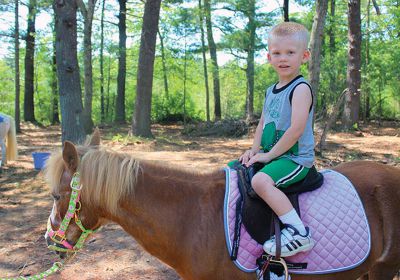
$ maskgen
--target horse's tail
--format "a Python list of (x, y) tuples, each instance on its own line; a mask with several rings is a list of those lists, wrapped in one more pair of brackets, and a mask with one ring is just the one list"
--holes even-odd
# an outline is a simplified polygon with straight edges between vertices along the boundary
[(7, 156), (7, 160), (13, 161), (17, 159), (18, 155), (17, 147), (16, 134), (16, 130), (15, 121), (11, 116), (7, 116), (10, 118), (10, 129), (7, 135), (7, 147), (6, 152)]

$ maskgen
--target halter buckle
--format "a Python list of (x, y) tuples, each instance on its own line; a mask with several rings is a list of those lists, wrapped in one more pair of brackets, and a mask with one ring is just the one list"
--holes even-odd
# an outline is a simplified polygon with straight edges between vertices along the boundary
[(56, 231), (52, 237), (51, 235), (51, 239), (55, 242), (59, 244), (62, 244), (66, 239), (65, 235), (61, 235), (57, 232)]

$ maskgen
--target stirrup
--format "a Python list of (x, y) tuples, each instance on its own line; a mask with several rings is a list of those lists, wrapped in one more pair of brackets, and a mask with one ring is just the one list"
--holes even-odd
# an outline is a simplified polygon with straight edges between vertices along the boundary
[(288, 267), (285, 260), (283, 258), (275, 259), (275, 257), (271, 255), (267, 255), (265, 262), (263, 266), (260, 271), (257, 272), (257, 280), (263, 279), (264, 274), (267, 270), (268, 267), (270, 263), (273, 263), (282, 265), (284, 269), (285, 279), (285, 280), (289, 280), (290, 279), (289, 276)]
[(269, 261), (272, 263), (281, 264), (283, 267), (284, 268), (285, 280), (289, 280), (289, 276), (288, 267), (285, 260), (283, 258), (275, 259), (273, 258)]

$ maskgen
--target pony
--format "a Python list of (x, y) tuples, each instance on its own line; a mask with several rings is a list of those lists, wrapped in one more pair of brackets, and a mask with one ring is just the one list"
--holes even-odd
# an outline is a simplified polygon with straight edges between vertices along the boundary
[[(185, 280), (225, 279), (248, 280), (255, 278), (255, 274), (244, 272), (237, 268), (231, 260), (226, 247), (223, 224), (223, 204), (225, 188), (225, 175), (223, 169), (203, 172), (193, 171), (151, 161), (136, 159), (130, 155), (120, 153), (100, 147), (100, 136), (95, 132), (89, 142), (83, 146), (75, 146), (72, 142), (65, 141), (62, 151), (53, 152), (46, 164), (45, 174), (54, 201), (48, 224), (46, 239), (48, 245), (58, 245), (60, 257), (66, 257), (83, 243), (81, 236), (99, 228), (110, 221), (118, 224), (138, 242), (145, 250), (171, 267)], [(396, 167), (368, 161), (355, 161), (342, 164), (334, 168), (352, 181), (361, 197), (370, 225), (371, 235), (371, 250), (367, 259), (359, 266), (346, 271), (317, 275), (291, 275), (292, 279), (350, 280), (359, 278), (375, 280), (392, 280), (400, 267), (400, 170)], [(60, 242), (56, 242), (48, 235), (49, 231), (59, 237)], [(65, 222), (65, 216), (69, 216), (67, 226)], [(73, 196), (73, 203), (69, 203), (70, 196)], [(68, 206), (74, 209), (68, 210)]]
[(0, 143), (2, 154), (1, 160), (3, 164), (6, 164), (8, 160), (12, 161), (17, 159), (18, 154), (17, 147), (16, 134), (15, 123), (14, 119), (10, 116), (2, 113), (0, 113)]

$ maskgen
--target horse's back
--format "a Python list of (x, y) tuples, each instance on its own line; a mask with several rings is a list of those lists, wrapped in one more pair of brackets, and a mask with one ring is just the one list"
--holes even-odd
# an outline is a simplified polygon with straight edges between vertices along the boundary
[(344, 175), (354, 184), (363, 203), (368, 219), (369, 224), (371, 231), (371, 242), (372, 246), (368, 264), (373, 267), (380, 266), (389, 266), (392, 270), (397, 271), (400, 267), (400, 221), (399, 217), (400, 213), (400, 168), (376, 162), (368, 161), (355, 161), (338, 165), (334, 169)]
[(356, 187), (358, 191), (362, 191), (368, 189), (373, 189), (379, 187), (387, 189), (393, 189), (400, 196), (400, 168), (376, 162), (372, 161), (354, 161), (341, 164), (332, 169), (344, 174)]

